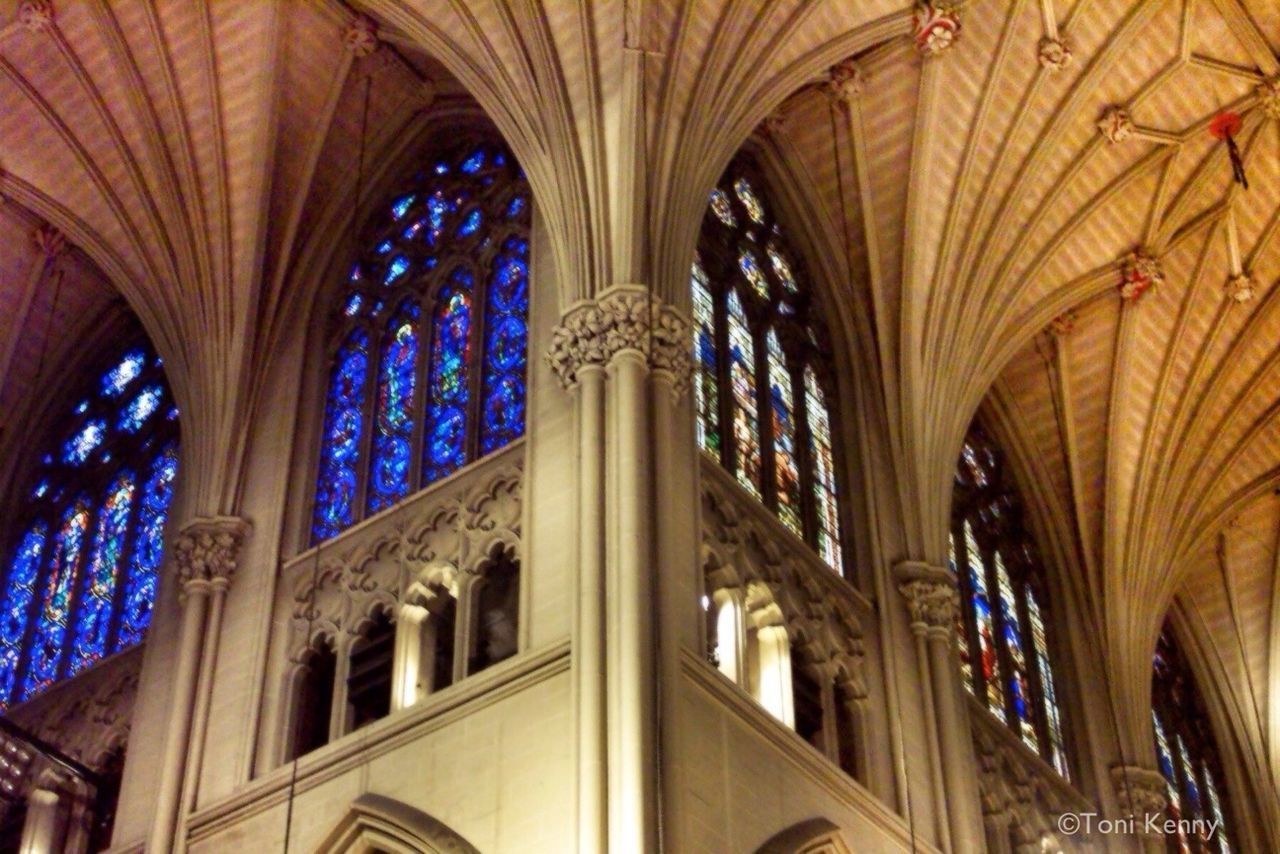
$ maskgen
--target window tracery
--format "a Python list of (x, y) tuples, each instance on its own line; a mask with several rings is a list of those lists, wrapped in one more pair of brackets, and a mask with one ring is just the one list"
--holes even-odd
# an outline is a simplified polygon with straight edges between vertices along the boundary
[(526, 387), (530, 190), (517, 162), (502, 143), (486, 140), (459, 145), (429, 160), (406, 190), (393, 197), (353, 270), (334, 322), (334, 340), (312, 517), (312, 542), (328, 539), (363, 518), (395, 505), (409, 494), (506, 445), (524, 433)]
[(1043, 604), (1047, 599), (1043, 565), (1024, 521), (1021, 499), (1000, 453), (985, 432), (975, 422), (966, 437), (956, 471), (948, 562), (960, 585), (962, 608), (956, 630), (962, 681), (989, 712), (1013, 730), (1027, 747), (1036, 752), (1065, 779), (1071, 778)]
[(694, 392), (699, 446), (729, 470), (743, 488), (762, 501), (787, 528), (810, 544), (834, 570), (843, 572), (839, 502), (830, 409), (834, 379), (828, 373), (827, 330), (815, 311), (801, 267), (761, 193), (762, 183), (749, 163), (733, 164), (710, 197), (691, 274), (695, 368)]
[(59, 435), (35, 465), (31, 485), (16, 504), (17, 536), (8, 557), (0, 624), (0, 708), (32, 698), (60, 680), (80, 673), (101, 659), (141, 642), (149, 625), (163, 552), (164, 533), (177, 472), (178, 411), (171, 401), (160, 360), (145, 342), (127, 346), (71, 409)]
[(1200, 694), (1167, 625), (1159, 637), (1153, 661), (1152, 715), (1158, 765), (1166, 784), (1168, 817), (1175, 820), (1176, 832), (1165, 835), (1169, 852), (1207, 852), (1211, 854), (1230, 854), (1232, 838), (1226, 823), (1224, 776), (1219, 753)]

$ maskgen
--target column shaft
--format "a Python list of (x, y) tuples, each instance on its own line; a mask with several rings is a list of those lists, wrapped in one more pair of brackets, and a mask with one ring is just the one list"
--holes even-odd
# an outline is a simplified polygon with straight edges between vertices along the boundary
[(604, 593), (603, 566), (604, 538), (604, 372), (600, 366), (587, 366), (579, 371), (578, 399), (579, 417), (579, 534), (577, 614), (574, 650), (578, 731), (578, 849), (585, 854), (605, 851), (607, 843), (607, 769), (606, 762)]

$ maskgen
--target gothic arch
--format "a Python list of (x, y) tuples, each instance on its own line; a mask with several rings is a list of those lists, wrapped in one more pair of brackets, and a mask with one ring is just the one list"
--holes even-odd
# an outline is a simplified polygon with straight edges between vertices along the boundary
[(852, 854), (853, 850), (844, 840), (839, 827), (825, 818), (813, 818), (792, 825), (776, 834), (757, 849), (755, 854)]
[(413, 807), (388, 797), (367, 792), (354, 800), (348, 813), (316, 848), (317, 854), (373, 854), (380, 851), (389, 854), (479, 854), (479, 850), (461, 836), (436, 819)]

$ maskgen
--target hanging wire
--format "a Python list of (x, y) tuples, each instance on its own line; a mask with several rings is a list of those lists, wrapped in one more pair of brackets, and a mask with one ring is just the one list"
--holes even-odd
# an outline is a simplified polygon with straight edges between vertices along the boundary
[[(346, 235), (353, 257), (357, 250), (355, 243), (356, 230), (360, 221), (360, 209), (364, 191), (365, 159), (372, 77), (370, 70), (365, 76), (358, 150), (355, 199)], [(310, 652), (316, 614), (316, 600), (319, 576), (320, 561), (323, 543), (317, 543), (313, 557), (311, 585), (307, 601), (307, 618), (305, 638), (306, 652)], [(300, 756), (295, 744), (288, 788), (284, 845), (284, 854), (288, 854), (290, 843)]]

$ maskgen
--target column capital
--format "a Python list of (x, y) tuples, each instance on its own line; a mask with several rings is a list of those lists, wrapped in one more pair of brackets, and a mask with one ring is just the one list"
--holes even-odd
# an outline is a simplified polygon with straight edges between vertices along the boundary
[(191, 592), (204, 592), (227, 589), (237, 567), (241, 547), (251, 527), (250, 523), (240, 517), (197, 517), (182, 527), (174, 541), (174, 553), (183, 596)]
[(555, 330), (546, 360), (566, 389), (576, 387), (581, 371), (592, 366), (605, 367), (618, 355), (625, 352), (634, 352), (646, 359), (654, 370), (671, 376), (677, 393), (687, 385), (690, 361), (689, 325), (682, 314), (653, 295), (643, 285), (621, 284), (609, 288), (593, 300), (581, 301), (568, 310)]
[(909, 560), (900, 562), (893, 568), (900, 592), (906, 601), (913, 631), (933, 634), (949, 638), (954, 629), (959, 601), (956, 580), (950, 570), (923, 562)]
[(1158, 771), (1138, 766), (1115, 765), (1111, 767), (1110, 773), (1122, 814), (1142, 819), (1151, 814), (1163, 814), (1167, 806), (1167, 784), (1162, 774)]

